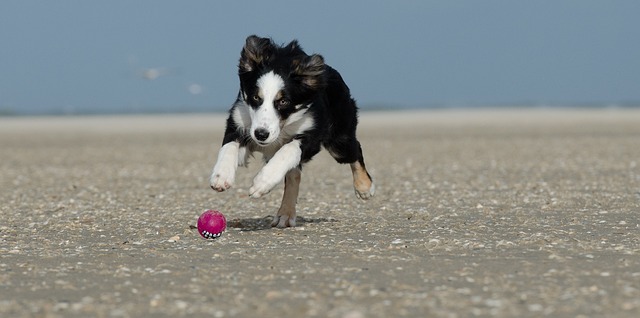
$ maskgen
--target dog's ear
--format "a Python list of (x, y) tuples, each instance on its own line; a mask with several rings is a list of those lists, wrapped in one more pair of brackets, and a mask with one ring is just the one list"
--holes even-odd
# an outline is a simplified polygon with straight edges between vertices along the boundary
[(241, 53), (241, 57), (239, 63), (239, 71), (242, 73), (251, 71), (261, 64), (269, 60), (274, 51), (274, 45), (271, 39), (267, 38), (261, 38), (255, 35), (252, 35), (248, 37)]
[(299, 44), (297, 40), (294, 40), (290, 42), (290, 43), (286, 45), (285, 50), (286, 51), (292, 53), (299, 51), (303, 50), (302, 49)]
[(316, 89), (325, 86), (325, 75), (324, 77), (325, 67), (324, 58), (318, 54), (314, 54), (310, 56), (306, 56), (303, 58), (294, 60), (294, 74), (301, 77), (301, 83), (311, 88)]

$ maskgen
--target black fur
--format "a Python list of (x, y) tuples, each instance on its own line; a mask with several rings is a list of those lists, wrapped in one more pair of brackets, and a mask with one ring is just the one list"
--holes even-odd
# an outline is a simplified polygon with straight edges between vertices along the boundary
[[(253, 107), (258, 107), (261, 101), (252, 99), (257, 90), (256, 82), (261, 76), (271, 71), (282, 77), (285, 81), (284, 96), (290, 103), (286, 106), (276, 108), (283, 121), (298, 109), (294, 109), (293, 105), (309, 105), (307, 113), (313, 115), (315, 127), (295, 136), (301, 143), (302, 154), (301, 165), (314, 157), (320, 150), (323, 145), (339, 163), (353, 163), (357, 161), (364, 166), (364, 161), (360, 144), (356, 138), (357, 116), (358, 110), (355, 101), (351, 98), (350, 91), (338, 71), (325, 64), (322, 56), (316, 54), (307, 55), (295, 40), (285, 46), (278, 46), (271, 39), (249, 36), (241, 53), (239, 64), (240, 91), (236, 104), (245, 102)], [(250, 131), (240, 129), (231, 114), (228, 119), (223, 145), (234, 140), (244, 146), (251, 142)]]
[(223, 144), (211, 175), (210, 185), (213, 190), (221, 192), (233, 186), (237, 166), (245, 164), (248, 156), (255, 152), (262, 152), (266, 163), (254, 178), (248, 195), (257, 198), (270, 192), (282, 179), (286, 181), (281, 205), (272, 222), (272, 226), (284, 227), (295, 226), (295, 207), (299, 189), (302, 164), (311, 160), (324, 146), (337, 162), (350, 164), (353, 177), (355, 194), (365, 201), (374, 195), (375, 187), (365, 167), (361, 147), (356, 137), (356, 129), (358, 122), (358, 109), (350, 94), (350, 90), (336, 70), (325, 64), (323, 57), (317, 54), (307, 55), (295, 40), (284, 46), (276, 45), (271, 39), (249, 36), (241, 53), (238, 68), (240, 83), (240, 92), (229, 113)]

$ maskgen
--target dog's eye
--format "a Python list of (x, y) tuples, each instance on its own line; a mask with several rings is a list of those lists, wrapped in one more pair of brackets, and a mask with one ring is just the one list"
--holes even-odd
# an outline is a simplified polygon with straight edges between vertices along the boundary
[(259, 103), (260, 101), (261, 103), (261, 99), (260, 96), (256, 94), (257, 95), (253, 95), (252, 98), (252, 100)]
[(283, 99), (278, 100), (278, 107), (287, 107), (290, 103), (290, 101), (286, 99), (282, 98)]

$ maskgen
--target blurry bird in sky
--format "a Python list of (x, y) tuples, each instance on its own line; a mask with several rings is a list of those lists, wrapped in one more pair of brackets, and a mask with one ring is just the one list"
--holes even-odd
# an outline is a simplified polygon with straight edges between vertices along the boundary
[(139, 69), (136, 73), (137, 76), (143, 79), (152, 81), (164, 76), (168, 76), (177, 74), (176, 70), (172, 70), (162, 67), (155, 67), (153, 68)]

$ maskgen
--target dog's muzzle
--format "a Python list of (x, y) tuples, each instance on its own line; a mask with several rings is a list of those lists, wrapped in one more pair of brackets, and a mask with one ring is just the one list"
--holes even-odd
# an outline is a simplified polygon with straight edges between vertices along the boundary
[(262, 143), (266, 141), (268, 138), (270, 134), (269, 131), (263, 128), (258, 128), (254, 130), (254, 136), (258, 142)]

